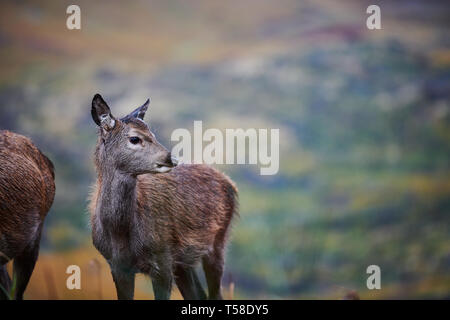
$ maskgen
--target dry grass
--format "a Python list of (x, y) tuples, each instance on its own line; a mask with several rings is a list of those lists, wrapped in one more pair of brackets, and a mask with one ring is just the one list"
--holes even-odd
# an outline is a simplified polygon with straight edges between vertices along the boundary
[[(83, 299), (106, 300), (116, 299), (116, 292), (108, 264), (92, 245), (74, 250), (65, 252), (45, 253), (41, 253), (24, 296), (25, 299), (38, 300), (55, 300), (59, 299), (68, 300), (79, 300)], [(135, 299), (140, 300), (154, 299), (150, 278), (140, 274), (136, 276), (135, 293)], [(67, 278), (71, 275), (66, 273), (66, 268), (71, 265), (78, 265), (81, 270), (81, 290), (69, 290), (66, 285)], [(224, 298), (228, 299), (232, 299), (234, 294), (234, 283), (232, 283), (223, 289)], [(183, 299), (175, 285), (170, 299), (176, 300)], [(11, 263), (7, 266), (11, 275), (12, 265)]]
[[(109, 267), (103, 257), (91, 246), (67, 252), (47, 253), (41, 253), (28, 287), (25, 293), (24, 299), (35, 299), (39, 300), (54, 299), (66, 299), (70, 300), (85, 299), (100, 299), (105, 300), (116, 299), (116, 294), (114, 284), (110, 272)], [(154, 299), (150, 279), (142, 275), (137, 275), (136, 282), (135, 299)], [(69, 265), (78, 265), (81, 270), (81, 290), (69, 290), (65, 284), (70, 274), (66, 274), (66, 270)], [(180, 299), (181, 297), (177, 289), (173, 291), (172, 299)]]

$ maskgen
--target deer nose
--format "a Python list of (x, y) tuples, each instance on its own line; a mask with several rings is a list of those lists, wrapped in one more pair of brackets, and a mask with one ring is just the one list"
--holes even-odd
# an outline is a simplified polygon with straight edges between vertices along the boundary
[(177, 166), (179, 162), (178, 158), (174, 156), (171, 154), (170, 157), (171, 161), (173, 165), (173, 166)]

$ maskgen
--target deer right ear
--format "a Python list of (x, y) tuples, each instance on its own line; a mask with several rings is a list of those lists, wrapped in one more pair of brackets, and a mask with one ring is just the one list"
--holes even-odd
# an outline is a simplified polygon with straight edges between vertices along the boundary
[(112, 115), (109, 107), (100, 94), (96, 94), (93, 99), (92, 102), (91, 114), (94, 121), (97, 125), (102, 127), (105, 131), (109, 131), (113, 129), (115, 125), (115, 121)]

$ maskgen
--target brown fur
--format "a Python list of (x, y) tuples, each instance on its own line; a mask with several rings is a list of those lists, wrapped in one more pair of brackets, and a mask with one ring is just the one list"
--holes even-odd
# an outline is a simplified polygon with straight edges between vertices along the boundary
[[(173, 277), (185, 299), (206, 298), (194, 269), (196, 264), (202, 260), (208, 285), (209, 299), (221, 299), (220, 286), (224, 263), (224, 253), (229, 226), (234, 215), (237, 211), (237, 189), (229, 178), (215, 169), (206, 165), (180, 165), (165, 173), (140, 173), (144, 171), (152, 172), (153, 164), (164, 162), (172, 167), (170, 153), (158, 143), (146, 125), (141, 121), (133, 118), (132, 114), (140, 114), (143, 118), (143, 111), (139, 109), (121, 120), (114, 119), (104, 101), (96, 96), (93, 103), (93, 117), (95, 122), (102, 115), (106, 115), (115, 121), (114, 126), (102, 126), (99, 131), (99, 137), (95, 154), (97, 180), (91, 195), (90, 208), (92, 231), (94, 244), (110, 264), (119, 299), (132, 299), (134, 289), (134, 277), (137, 272), (151, 275), (156, 299), (169, 299)], [(130, 132), (139, 132), (143, 142), (142, 153), (128, 142)], [(147, 168), (143, 167), (145, 161)]]
[(33, 269), (38, 252), (41, 232), (44, 219), (52, 205), (55, 193), (54, 170), (52, 162), (35, 147), (31, 140), (23, 136), (7, 131), (0, 131), (0, 284), (4, 287), (9, 287), (9, 279), (4, 266), (8, 260), (14, 259), (14, 270), (18, 278), (18, 290), (16, 298), (21, 298)]
[[(174, 262), (192, 265), (211, 250), (217, 237), (224, 241), (231, 220), (236, 209), (235, 198), (238, 190), (230, 179), (212, 167), (205, 165), (190, 165), (184, 164), (174, 168), (170, 172), (162, 174), (146, 174), (138, 176), (136, 189), (137, 195), (137, 204), (136, 213), (139, 221), (145, 229), (141, 231), (152, 233), (154, 242), (169, 244), (174, 258)], [(100, 193), (100, 179), (98, 179), (91, 196), (90, 206), (91, 222), (95, 233), (96, 207)], [(144, 263), (139, 269), (146, 273), (151, 273)], [(184, 255), (194, 248), (196, 255)], [(217, 245), (223, 246), (224, 242)]]

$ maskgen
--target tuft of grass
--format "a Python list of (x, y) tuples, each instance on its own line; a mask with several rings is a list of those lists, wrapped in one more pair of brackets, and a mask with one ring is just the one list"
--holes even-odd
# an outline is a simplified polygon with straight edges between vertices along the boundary
[(17, 284), (16, 277), (17, 276), (13, 275), (12, 283), (11, 287), (9, 291), (0, 284), (0, 289), (6, 296), (8, 300), (13, 300), (15, 296), (16, 292)]

